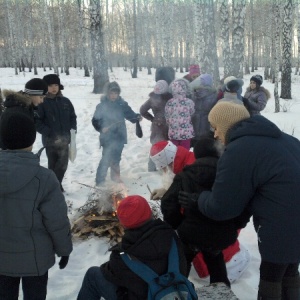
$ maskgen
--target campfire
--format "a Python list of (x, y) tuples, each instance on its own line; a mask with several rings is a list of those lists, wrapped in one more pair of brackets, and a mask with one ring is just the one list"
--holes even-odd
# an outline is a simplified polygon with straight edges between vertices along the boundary
[(107, 237), (111, 243), (120, 242), (124, 232), (123, 227), (119, 223), (116, 213), (118, 202), (122, 200), (126, 195), (126, 190), (123, 188), (116, 190), (116, 186), (111, 188), (103, 189), (92, 188), (94, 189), (90, 194), (86, 203), (78, 209), (78, 213), (73, 224), (72, 229), (73, 237), (78, 237), (82, 239), (85, 239), (92, 235), (102, 237)]

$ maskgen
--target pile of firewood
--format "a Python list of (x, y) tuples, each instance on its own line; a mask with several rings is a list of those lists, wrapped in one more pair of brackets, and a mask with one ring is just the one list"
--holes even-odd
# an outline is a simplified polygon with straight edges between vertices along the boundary
[(90, 194), (88, 199), (86, 203), (78, 209), (78, 213), (73, 222), (72, 229), (73, 237), (78, 237), (82, 239), (86, 239), (91, 235), (102, 237), (107, 237), (111, 243), (120, 242), (122, 237), (124, 233), (123, 227), (119, 223), (118, 219), (115, 212), (118, 200), (119, 202), (124, 197), (122, 193), (124, 191), (113, 191), (110, 189), (104, 190), (95, 188)]

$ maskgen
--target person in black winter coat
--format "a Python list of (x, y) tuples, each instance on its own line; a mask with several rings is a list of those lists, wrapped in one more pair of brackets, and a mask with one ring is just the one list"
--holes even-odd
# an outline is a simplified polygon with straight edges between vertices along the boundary
[(218, 102), (209, 114), (209, 122), (215, 130), (214, 136), (222, 141), (226, 148), (218, 163), (216, 178), (212, 191), (203, 191), (197, 199), (197, 206), (204, 215), (215, 220), (223, 221), (236, 217), (246, 208), (253, 214), (254, 227), (257, 233), (259, 251), (261, 256), (260, 275), (258, 299), (291, 300), (300, 299), (300, 278), (298, 269), (300, 258), (300, 237), (298, 233), (300, 229), (300, 160), (299, 156), (300, 150), (300, 143), (298, 139), (281, 131), (276, 125), (262, 116), (258, 115), (252, 117), (244, 106), (228, 102)]
[[(29, 117), (35, 122), (38, 118), (38, 114), (37, 109), (38, 109), (38, 105), (42, 103), (46, 94), (48, 89), (45, 81), (39, 78), (33, 78), (26, 83), (24, 91), (20, 91), (18, 92), (10, 90), (3, 90), (3, 98), (6, 100), (1, 104), (1, 108), (2, 114), (0, 115), (5, 115), (6, 113), (15, 112), (20, 112), (25, 114)], [(2, 143), (0, 139), (0, 148), (4, 149), (4, 148)]]
[(227, 277), (227, 272), (222, 250), (234, 243), (237, 238), (237, 229), (244, 227), (250, 218), (246, 215), (244, 219), (240, 218), (219, 222), (211, 219), (205, 216), (195, 207), (187, 207), (183, 210), (178, 198), (179, 192), (184, 191), (193, 194), (197, 196), (201, 191), (210, 190), (215, 180), (217, 165), (221, 150), (217, 142), (210, 136), (200, 137), (194, 147), (194, 153), (197, 160), (192, 164), (184, 167), (183, 171), (179, 173), (175, 176), (172, 184), (161, 200), (161, 208), (164, 220), (177, 230), (179, 236), (184, 245), (188, 268), (190, 270), (192, 262), (197, 253), (201, 251), (210, 275), (210, 283), (219, 282), (223, 282), (229, 286), (231, 285)]
[(38, 113), (39, 117), (36, 122), (37, 131), (42, 135), (42, 140), (43, 144), (46, 149), (46, 153), (48, 160), (48, 168), (52, 170), (56, 175), (61, 185), (61, 189), (63, 192), (62, 181), (68, 165), (69, 155), (70, 131), (72, 129), (77, 130), (77, 117), (73, 106), (70, 100), (62, 95), (61, 91), (64, 87), (61, 85), (59, 77), (55, 74), (50, 74), (43, 77), (43, 79), (48, 85), (48, 92), (44, 101), (38, 108)]
[(140, 114), (135, 113), (124, 99), (120, 96), (121, 90), (119, 84), (116, 82), (111, 82), (106, 87), (106, 94), (101, 98), (100, 102), (97, 106), (92, 120), (92, 124), (96, 131), (100, 132), (100, 145), (103, 149), (102, 153), (102, 157), (98, 166), (96, 176), (96, 185), (104, 184), (109, 167), (111, 171), (111, 179), (116, 182), (122, 182), (120, 175), (120, 164), (122, 152), (125, 144), (127, 144), (127, 132), (125, 119), (133, 123), (139, 122), (142, 118)]
[(98, 300), (102, 297), (107, 300), (147, 300), (148, 284), (128, 268), (121, 258), (120, 253), (124, 252), (137, 258), (160, 275), (166, 273), (168, 268), (168, 256), (171, 246), (172, 238), (176, 240), (179, 256), (179, 261), (180, 271), (183, 275), (187, 275), (186, 268), (186, 263), (181, 244), (174, 230), (166, 223), (159, 219), (153, 220), (151, 209), (147, 201), (143, 197), (136, 195), (126, 197), (120, 203), (117, 210), (117, 215), (121, 224), (125, 229), (125, 233), (120, 243), (110, 249), (112, 251), (109, 261), (103, 264), (99, 267), (93, 267), (88, 270), (84, 278), (77, 300)]

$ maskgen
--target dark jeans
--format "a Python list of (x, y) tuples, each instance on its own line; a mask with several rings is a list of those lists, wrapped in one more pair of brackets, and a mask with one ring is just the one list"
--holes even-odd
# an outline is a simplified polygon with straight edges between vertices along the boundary
[(67, 169), (69, 157), (69, 145), (64, 143), (64, 144), (55, 145), (55, 144), (46, 147), (46, 153), (48, 160), (48, 169), (52, 169), (61, 184), (65, 173)]
[(40, 276), (16, 277), (12, 277), (8, 276), (0, 275), (0, 300), (17, 300), (19, 295), (19, 288), (20, 280), (22, 280), (22, 287), (24, 298), (24, 300), (45, 300), (47, 292), (48, 273), (47, 271), (44, 275)]
[(264, 261), (262, 261), (260, 267), (260, 279), (270, 282), (282, 282), (283, 278), (288, 277), (297, 277), (299, 274), (298, 270), (299, 266), (299, 263), (289, 264), (277, 264)]
[(103, 148), (102, 153), (102, 157), (98, 166), (96, 176), (96, 184), (99, 184), (105, 181), (108, 169), (109, 168), (111, 168), (111, 179), (117, 181), (118, 177), (120, 177), (120, 169), (119, 165), (121, 160), (121, 157), (124, 146), (124, 144), (117, 141), (113, 141), (108, 144), (109, 145), (102, 146)]
[(105, 279), (99, 267), (90, 267), (86, 273), (80, 290), (78, 295), (77, 300), (98, 300), (102, 297), (107, 300), (117, 300), (117, 296), (116, 292), (117, 290), (117, 286), (110, 282)]

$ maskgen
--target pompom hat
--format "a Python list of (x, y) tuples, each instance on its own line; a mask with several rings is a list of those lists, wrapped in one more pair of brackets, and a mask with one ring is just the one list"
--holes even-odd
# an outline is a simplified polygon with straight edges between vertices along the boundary
[(258, 86), (262, 85), (263, 81), (263, 77), (262, 76), (257, 74), (257, 75), (252, 76), (250, 79), (250, 81), (254, 81)]
[(228, 130), (230, 128), (235, 124), (241, 121), (250, 117), (250, 115), (247, 109), (242, 105), (231, 102), (224, 101), (220, 101), (212, 108), (208, 116), (208, 119), (212, 127), (218, 128), (218, 131), (225, 137)]
[(43, 77), (43, 80), (49, 85), (47, 86), (54, 84), (55, 84), (59, 85), (59, 89), (62, 90), (64, 89), (64, 86), (60, 83), (60, 79), (58, 75), (56, 74), (48, 74)]
[(177, 150), (177, 147), (172, 142), (168, 141), (159, 141), (152, 146), (150, 152), (150, 157), (153, 162), (158, 170), (162, 169), (166, 167), (174, 161)]
[(157, 80), (156, 86), (155, 84), (154, 90), (153, 92), (158, 95), (164, 94), (168, 92), (169, 88), (169, 87), (168, 83), (164, 80), (159, 80), (158, 82)]
[(47, 83), (43, 80), (39, 78), (34, 78), (30, 80), (25, 84), (25, 86), (24, 93), (29, 95), (38, 96), (46, 95), (48, 88)]
[(138, 195), (132, 195), (123, 199), (120, 203), (117, 209), (117, 214), (120, 224), (129, 229), (139, 227), (152, 218), (152, 212), (150, 207), (146, 199)]
[(11, 150), (23, 149), (32, 146), (36, 138), (36, 131), (34, 121), (28, 116), (24, 113), (16, 112), (7, 112), (2, 114), (0, 124), (0, 136), (3, 144), (3, 148)]
[(200, 75), (200, 66), (196, 64), (192, 65), (190, 65), (189, 70), (189, 74), (190, 76), (197, 75), (197, 74)]

